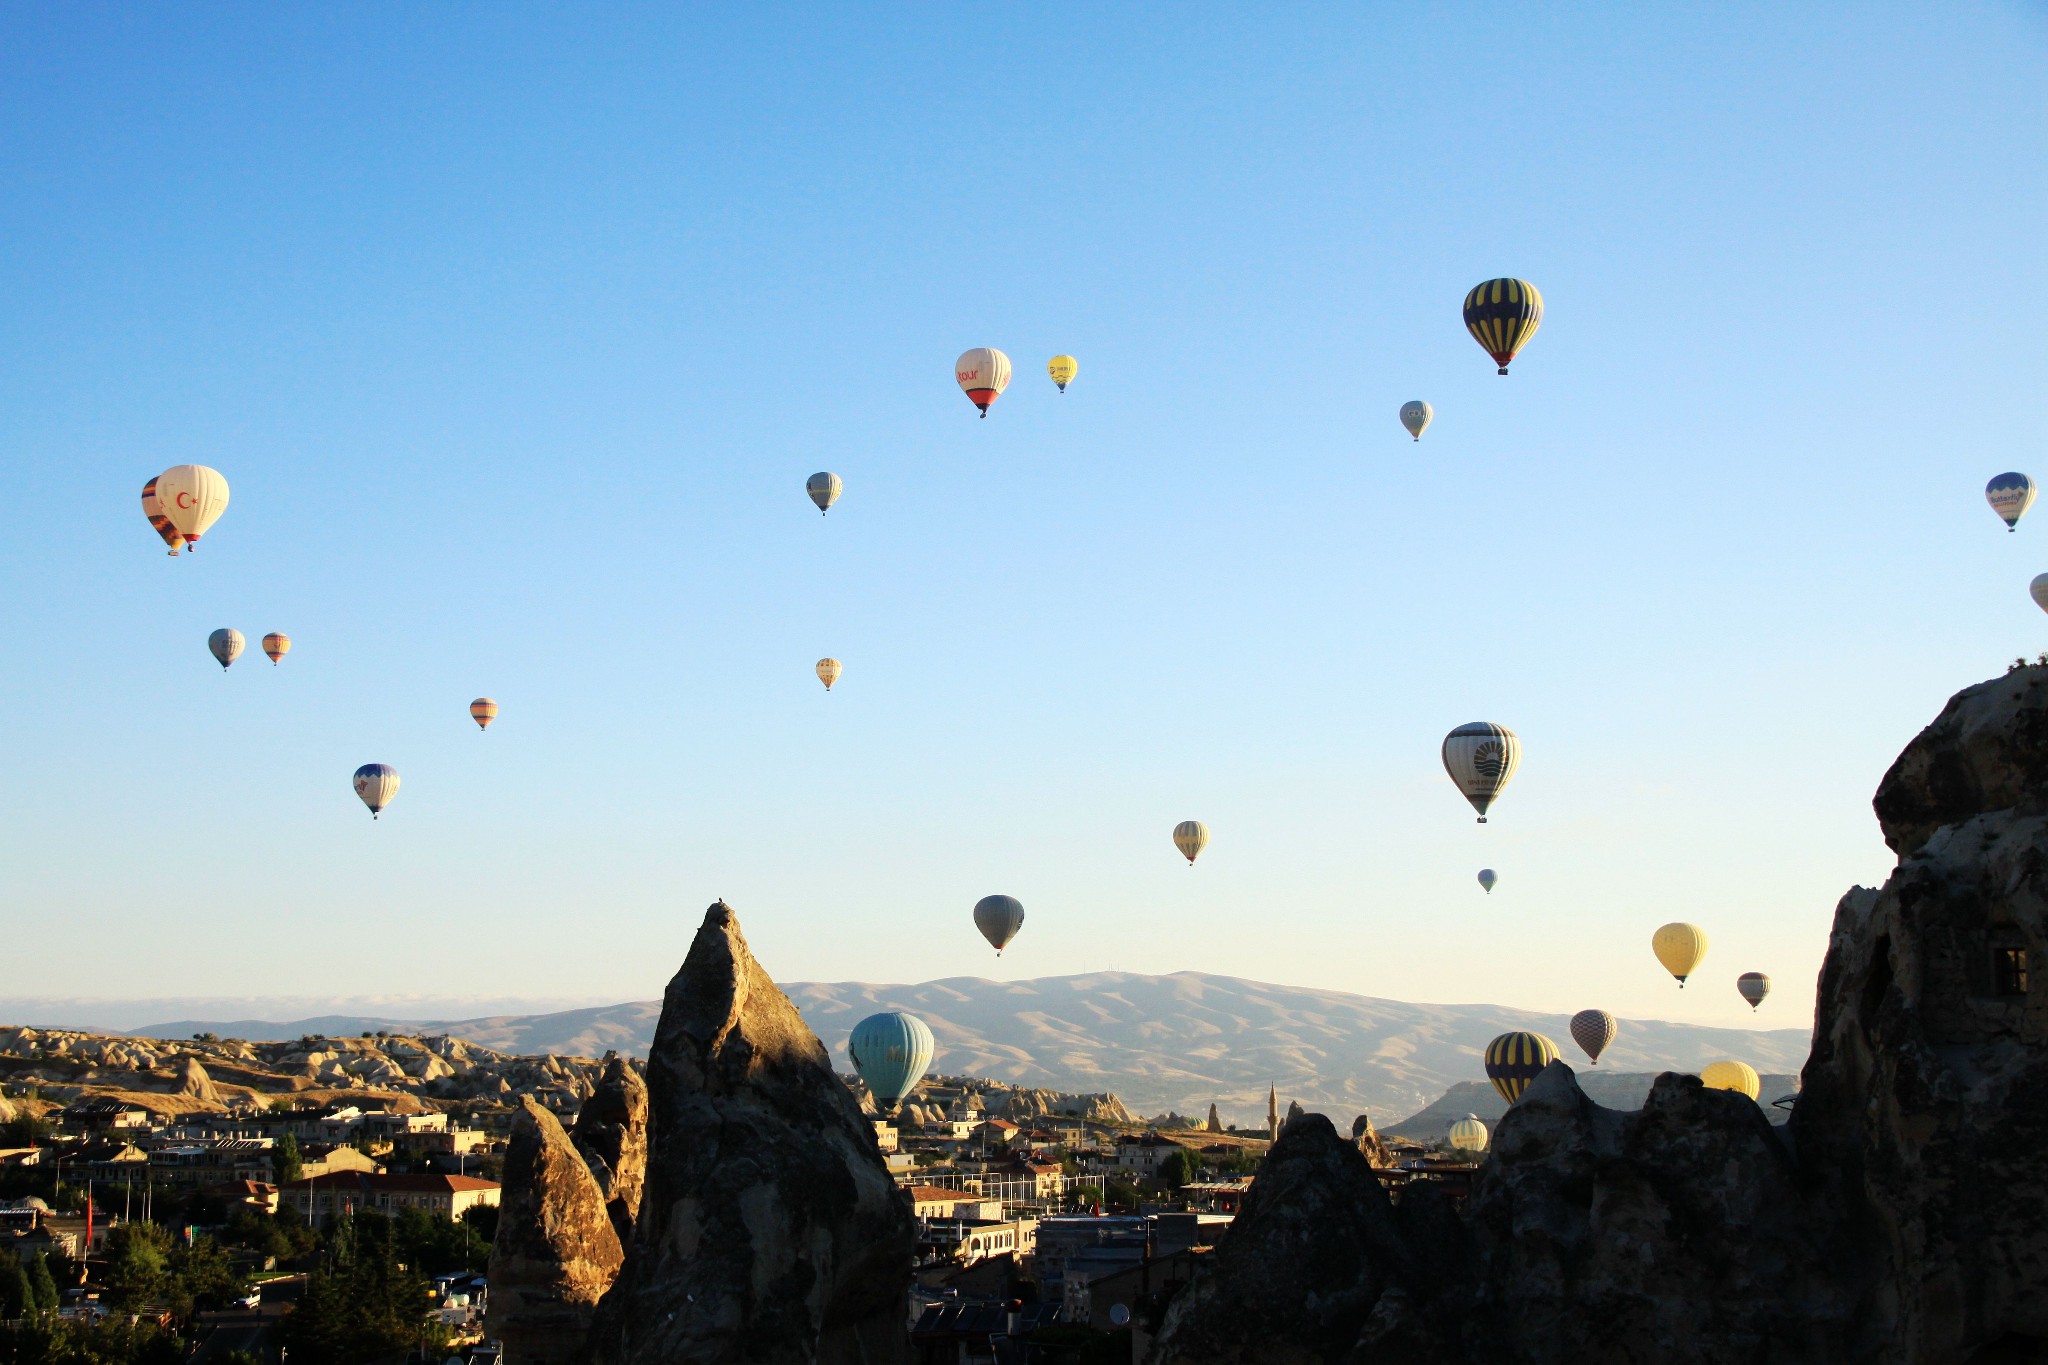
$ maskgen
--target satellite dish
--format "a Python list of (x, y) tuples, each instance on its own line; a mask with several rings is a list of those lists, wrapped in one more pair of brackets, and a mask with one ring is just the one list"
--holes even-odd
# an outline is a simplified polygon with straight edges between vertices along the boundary
[(1130, 1309), (1124, 1304), (1118, 1303), (1111, 1306), (1109, 1313), (1109, 1319), (1112, 1325), (1120, 1328), (1128, 1325), (1131, 1318)]

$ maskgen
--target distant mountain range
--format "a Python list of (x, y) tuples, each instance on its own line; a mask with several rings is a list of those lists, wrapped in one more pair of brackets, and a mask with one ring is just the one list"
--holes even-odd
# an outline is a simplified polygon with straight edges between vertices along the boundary
[[(1569, 1041), (1566, 1016), (1487, 1005), (1415, 1004), (1189, 972), (1163, 976), (1104, 973), (1003, 982), (967, 977), (913, 984), (793, 983), (783, 985), (844, 1068), (846, 1037), (857, 1020), (879, 1010), (906, 1010), (924, 1019), (938, 1040), (934, 1069), (1071, 1092), (1115, 1091), (1134, 1112), (1204, 1114), (1213, 1101), (1231, 1122), (1263, 1122), (1268, 1084), (1277, 1085), (1281, 1098), (1347, 1121), (1361, 1111), (1385, 1125), (1416, 1114), (1455, 1086), (1482, 1079), (1485, 1043), (1501, 1032), (1528, 1028), (1557, 1040), (1568, 1058), (1583, 1060)], [(336, 1016), (284, 1022), (186, 1019), (126, 1031), (137, 1036), (184, 1039), (202, 1031), (254, 1040), (378, 1030), (447, 1033), (505, 1052), (597, 1056), (610, 1049), (644, 1055), (659, 1016), (658, 1000), (540, 1014), (432, 1021)], [(1720, 1057), (1742, 1060), (1764, 1073), (1797, 1073), (1811, 1041), (1808, 1027), (1756, 1031), (1626, 1019), (1597, 1072), (1693, 1071)]]

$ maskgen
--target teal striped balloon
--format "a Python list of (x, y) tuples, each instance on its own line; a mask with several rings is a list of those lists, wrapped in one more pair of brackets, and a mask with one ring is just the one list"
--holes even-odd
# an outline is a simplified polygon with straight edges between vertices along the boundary
[(847, 1046), (856, 1070), (866, 1084), (880, 1109), (893, 1112), (924, 1076), (934, 1054), (935, 1040), (929, 1028), (919, 1018), (904, 1012), (885, 1012), (865, 1018), (854, 1029)]

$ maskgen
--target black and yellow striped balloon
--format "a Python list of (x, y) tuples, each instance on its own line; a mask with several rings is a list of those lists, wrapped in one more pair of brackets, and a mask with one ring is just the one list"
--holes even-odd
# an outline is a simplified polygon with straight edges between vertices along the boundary
[(1500, 375), (1508, 375), (1508, 366), (1541, 325), (1544, 305), (1540, 291), (1529, 281), (1512, 278), (1498, 278), (1483, 282), (1469, 292), (1464, 302), (1463, 317), (1469, 332), (1497, 363)]
[(1552, 1041), (1540, 1034), (1518, 1031), (1497, 1036), (1488, 1046), (1485, 1055), (1485, 1068), (1488, 1077), (1496, 1089), (1510, 1105), (1518, 1101), (1530, 1082), (1551, 1062), (1558, 1058), (1558, 1048)]

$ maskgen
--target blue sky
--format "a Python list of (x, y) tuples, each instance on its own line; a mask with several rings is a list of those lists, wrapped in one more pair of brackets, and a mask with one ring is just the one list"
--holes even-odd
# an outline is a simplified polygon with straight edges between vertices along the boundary
[[(17, 511), (1, 550), (16, 648), (0, 666), (11, 727), (0, 860), (14, 992), (65, 995), (461, 996), (598, 1000), (656, 995), (719, 895), (784, 980), (1200, 969), (1391, 996), (1742, 1023), (1738, 971), (1777, 978), (1759, 1025), (1803, 1024), (1836, 898), (1889, 869), (1867, 800), (1891, 758), (1952, 692), (2048, 645), (2025, 583), (2048, 565), (2048, 512), (2008, 537), (1980, 498), (1988, 476), (2041, 461), (2046, 17), (2033, 6), (1413, 7), (940, 9), (505, 5), (12, 7), (0, 25), (0, 451)], [(234, 503), (195, 557), (164, 557), (136, 509), (143, 480), (187, 460), (222, 469)], [(1438, 766), (1442, 733), (1475, 718), (1516, 728), (1525, 763), (1491, 825), (1478, 827)], [(1549, 303), (1542, 331), (1503, 380), (1459, 325), (1463, 292), (1499, 273), (1536, 280)], [(1698, 985), (1679, 994), (1648, 954), (1651, 930), (1685, 917), (1715, 940)], [(985, 422), (952, 385), (955, 354), (1002, 346), (1018, 376)], [(1023, 899), (1026, 929), (998, 963), (969, 927), (970, 905), (993, 890)], [(348, 787), (364, 761), (398, 767), (404, 790), (374, 825)], [(204, 648), (216, 625), (244, 630), (252, 652), (223, 676)], [(1214, 841), (1190, 872), (1168, 832), (1194, 816)], [(847, 481), (828, 519), (802, 493), (817, 468)], [(1394, 419), (1411, 396), (1438, 410), (1419, 446)], [(1063, 397), (1042, 369), (1056, 351), (1082, 365)], [(275, 670), (253, 648), (273, 628), (297, 642)], [(504, 715), (480, 736), (464, 707), (487, 692)], [(828, 697), (810, 667), (828, 653), (847, 671)]]

